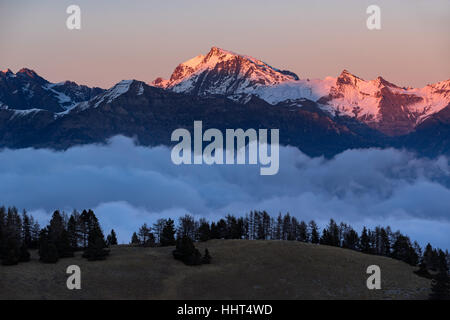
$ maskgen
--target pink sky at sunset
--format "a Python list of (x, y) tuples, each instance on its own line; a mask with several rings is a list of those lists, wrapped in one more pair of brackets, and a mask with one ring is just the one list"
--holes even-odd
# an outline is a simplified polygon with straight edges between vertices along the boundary
[[(192, 1), (119, 1), (31, 1), (10, 1), (0, 0), (0, 69), (10, 68), (15, 72), (25, 66), (52, 82), (71, 80), (92, 86), (109, 87), (123, 79), (138, 79), (149, 83), (159, 76), (167, 78), (179, 63), (198, 55), (207, 53), (212, 45), (260, 59), (275, 67), (295, 72), (302, 78), (321, 78), (338, 75), (344, 68), (365, 79), (374, 79), (379, 75), (401, 86), (423, 87), (428, 83), (450, 79), (450, 0), (419, 1), (367, 1), (363, 0), (333, 1), (240, 1), (232, 0), (219, 2), (202, 0)], [(381, 7), (382, 28), (378, 32), (366, 29), (366, 7), (374, 3)], [(82, 30), (68, 30), (66, 26), (66, 7), (74, 3), (81, 7)]]

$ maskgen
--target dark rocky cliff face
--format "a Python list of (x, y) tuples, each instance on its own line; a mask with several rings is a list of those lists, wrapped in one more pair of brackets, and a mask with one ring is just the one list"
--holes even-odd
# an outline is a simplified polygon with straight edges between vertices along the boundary
[(62, 112), (74, 105), (75, 103), (87, 100), (104, 91), (104, 89), (96, 88), (91, 88), (68, 81), (61, 83), (53, 84), (38, 75), (32, 70), (24, 68), (19, 71), (15, 74), (10, 70), (0, 72), (0, 107), (18, 110), (40, 109), (55, 112)]
[(450, 104), (447, 107), (423, 121), (416, 129), (416, 130), (408, 135), (399, 138), (397, 142), (396, 146), (405, 147), (418, 152), (425, 156), (434, 157), (441, 155), (450, 155)]
[(405, 106), (411, 105), (415, 103), (420, 102), (422, 98), (412, 95), (392, 93), (389, 89), (383, 87), (380, 91), (381, 100), (380, 101), (379, 107), (381, 118), (379, 122), (373, 123), (369, 123), (370, 126), (382, 132), (391, 136), (402, 135), (412, 132), (415, 128), (419, 117), (424, 114), (412, 112)]

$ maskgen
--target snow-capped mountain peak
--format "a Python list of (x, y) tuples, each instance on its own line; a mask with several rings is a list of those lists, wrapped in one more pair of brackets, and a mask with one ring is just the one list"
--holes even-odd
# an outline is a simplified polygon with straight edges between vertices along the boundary
[(238, 54), (216, 47), (212, 47), (210, 51), (205, 55), (199, 55), (178, 65), (168, 81), (159, 78), (154, 81), (152, 85), (172, 90), (176, 92), (185, 92), (194, 93), (199, 95), (216, 94), (244, 94), (252, 91), (261, 86), (267, 86), (276, 85), (280, 83), (299, 80), (293, 72), (279, 70), (258, 59), (248, 56)]
[(356, 85), (358, 84), (358, 82), (364, 81), (364, 80), (351, 73), (346, 69), (344, 69), (338, 77), (336, 81), (343, 84)]

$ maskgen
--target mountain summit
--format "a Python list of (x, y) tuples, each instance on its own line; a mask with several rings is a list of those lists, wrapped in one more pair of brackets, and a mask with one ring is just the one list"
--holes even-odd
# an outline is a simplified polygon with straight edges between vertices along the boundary
[(238, 54), (216, 47), (212, 47), (210, 51), (205, 55), (199, 55), (177, 66), (169, 80), (164, 80), (159, 78), (154, 81), (152, 85), (177, 92), (192, 93), (198, 95), (208, 95), (212, 94), (229, 95), (236, 95), (250, 93), (262, 86), (270, 86), (286, 82), (295, 81), (299, 79), (295, 73), (274, 68), (266, 63), (252, 57)]

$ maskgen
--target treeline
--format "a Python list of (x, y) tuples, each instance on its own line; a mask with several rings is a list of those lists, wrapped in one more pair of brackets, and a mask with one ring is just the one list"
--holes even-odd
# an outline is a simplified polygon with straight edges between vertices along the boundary
[(105, 259), (109, 252), (106, 248), (108, 244), (117, 244), (117, 239), (113, 229), (106, 241), (98, 220), (92, 210), (84, 210), (81, 214), (75, 211), (69, 216), (56, 210), (53, 214), (49, 224), (42, 229), (36, 220), (24, 210), (20, 215), (16, 207), (12, 207), (8, 208), (0, 207), (0, 258), (3, 265), (14, 265), (20, 262), (26, 262), (30, 260), (29, 249), (38, 249), (40, 261), (44, 263), (55, 263), (62, 258), (73, 257), (76, 251), (83, 251), (83, 257), (91, 261)]
[[(450, 262), (449, 252), (434, 248), (428, 243), (424, 249), (415, 241), (398, 231), (393, 232), (389, 226), (385, 227), (380, 226), (370, 229), (366, 227), (359, 233), (346, 223), (338, 223), (331, 219), (326, 227), (320, 230), (316, 222), (312, 220), (308, 222), (300, 221), (288, 213), (284, 215), (280, 213), (276, 218), (272, 217), (265, 211), (252, 211), (244, 217), (237, 217), (230, 215), (216, 221), (210, 222), (203, 218), (196, 220), (191, 214), (179, 218), (177, 228), (173, 219), (160, 219), (150, 227), (145, 223), (132, 237), (131, 244), (145, 246), (164, 246), (177, 245), (177, 249), (183, 245), (192, 251), (193, 245), (188, 241), (205, 241), (213, 239), (281, 240), (294, 241), (339, 247), (369, 254), (384, 256), (403, 261), (413, 266), (419, 266), (418, 275), (432, 279), (433, 293), (433, 298), (450, 298), (450, 282), (448, 273)], [(199, 253), (195, 253), (196, 261), (200, 261)], [(210, 257), (208, 252), (207, 260), (209, 263)]]
[(224, 218), (217, 221), (210, 222), (203, 218), (196, 220), (191, 214), (180, 217), (176, 227), (173, 219), (160, 219), (150, 228), (146, 223), (132, 236), (131, 243), (136, 245), (153, 246), (175, 245), (176, 239), (186, 236), (195, 241), (206, 241), (212, 239), (280, 240), (288, 240), (334, 246), (359, 251), (365, 253), (386, 256), (403, 261), (414, 266), (419, 265), (421, 261), (425, 261), (426, 267), (436, 272), (439, 264), (439, 257), (445, 257), (445, 261), (449, 260), (448, 252), (444, 252), (439, 249), (433, 249), (429, 243), (424, 251), (416, 241), (412, 242), (409, 237), (398, 231), (393, 232), (390, 227), (377, 227), (372, 230), (364, 227), (360, 234), (346, 223), (338, 223), (331, 219), (326, 227), (320, 230), (317, 224), (314, 220), (307, 222), (299, 220), (288, 213), (284, 215), (279, 214), (276, 218), (271, 217), (266, 211), (253, 211), (244, 217), (236, 217), (232, 215), (228, 215)]

